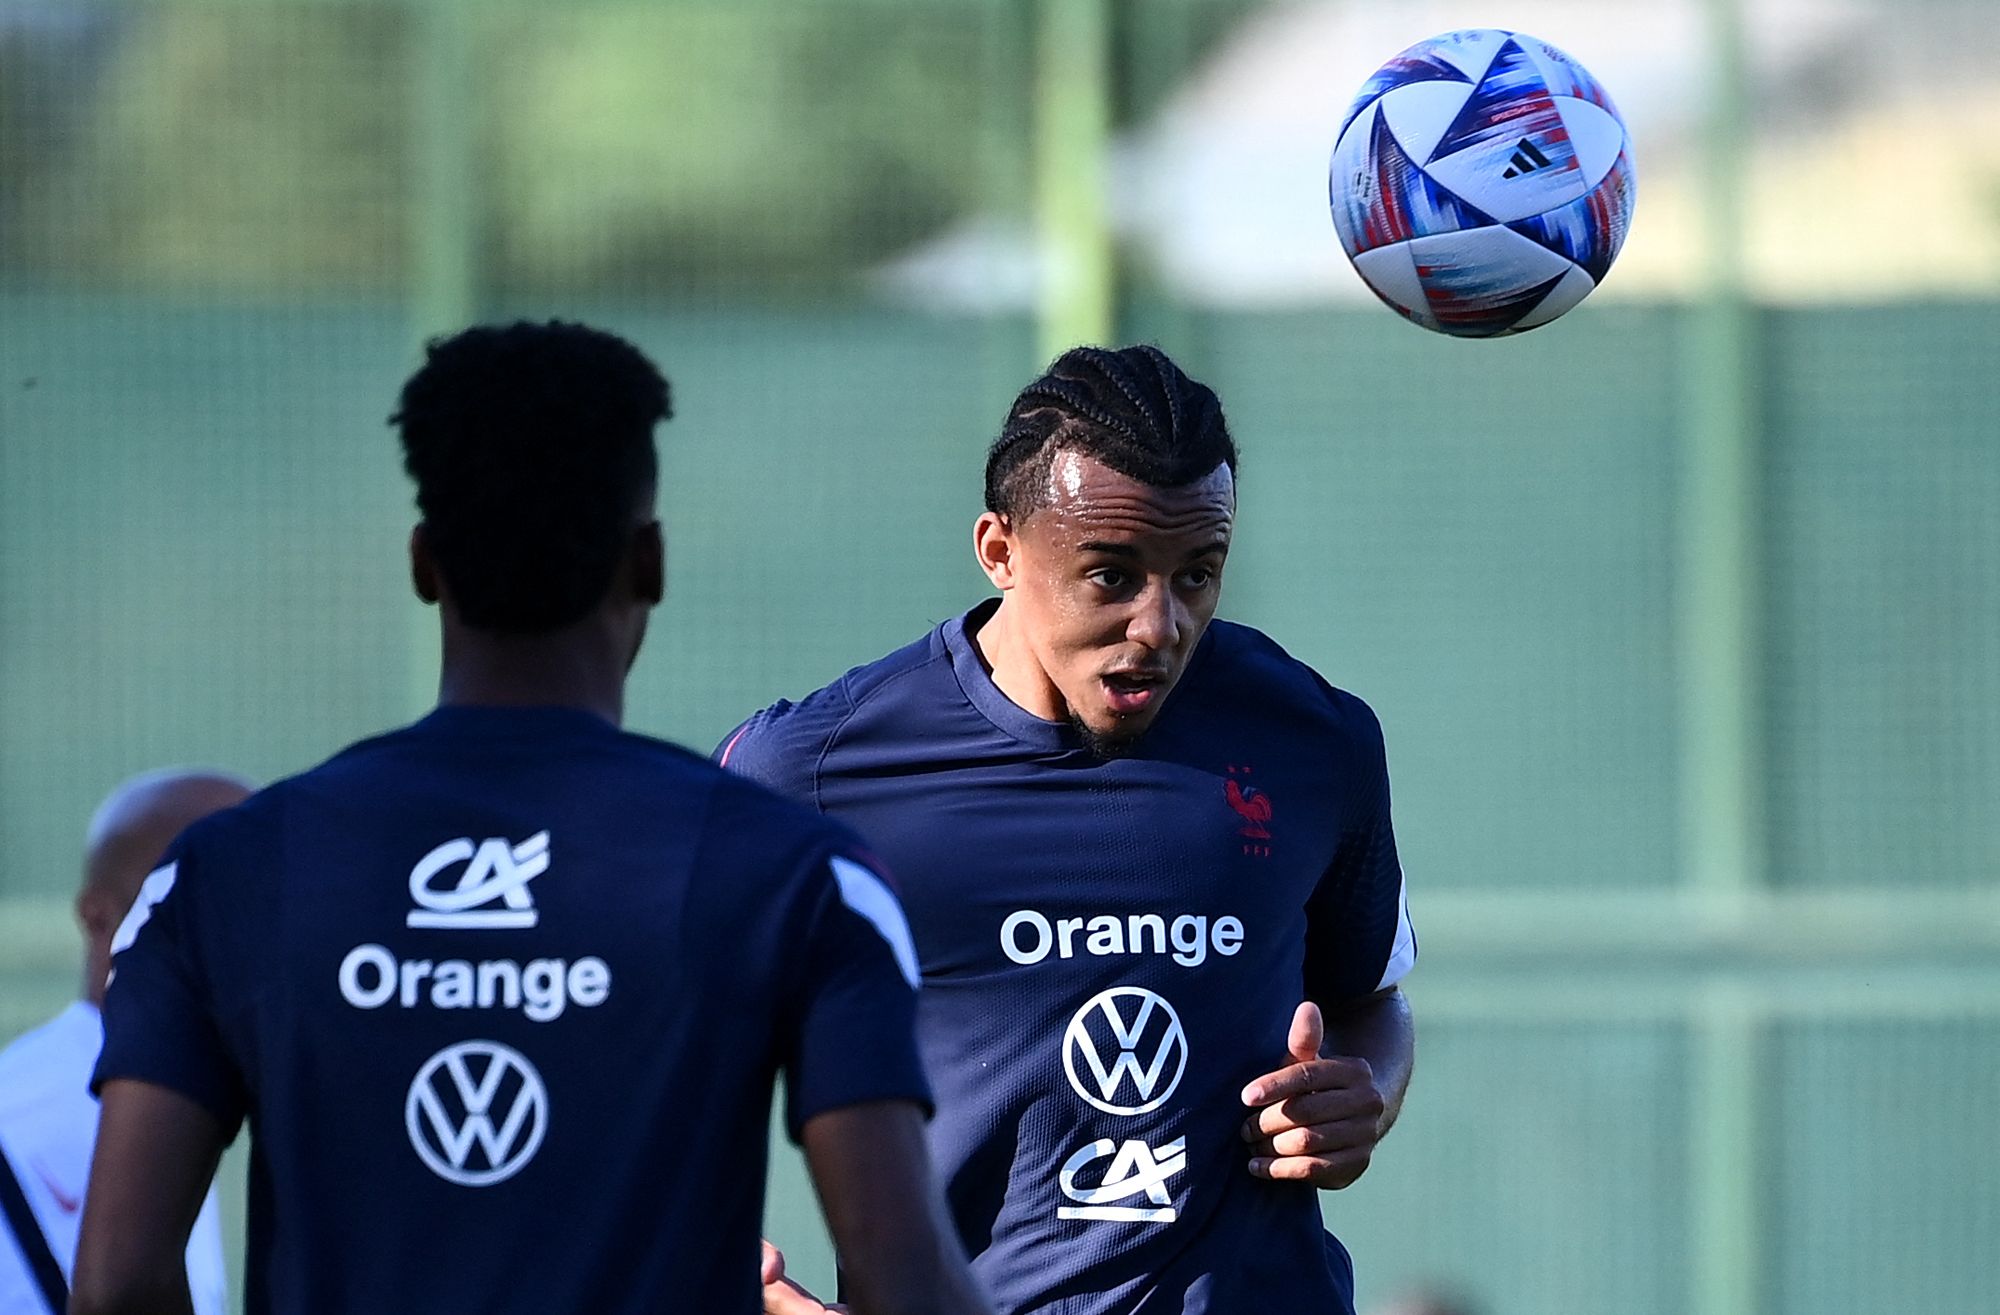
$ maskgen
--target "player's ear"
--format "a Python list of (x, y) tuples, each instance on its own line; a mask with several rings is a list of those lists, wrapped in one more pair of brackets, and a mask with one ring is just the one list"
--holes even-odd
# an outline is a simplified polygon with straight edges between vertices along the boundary
[(425, 525), (420, 522), (411, 530), (409, 545), (412, 584), (416, 594), (425, 604), (437, 604), (442, 596), (441, 575), (437, 563), (428, 543)]
[(664, 597), (665, 550), (662, 526), (658, 520), (651, 520), (635, 529), (630, 549), (632, 566), (631, 575), (635, 595), (648, 606), (658, 605)]
[(1018, 566), (1015, 555), (1019, 546), (1013, 528), (1006, 517), (997, 512), (987, 511), (975, 522), (974, 539), (975, 555), (982, 570), (996, 587), (1004, 591), (1012, 589), (1018, 581)]
[(95, 938), (101, 935), (107, 942), (117, 926), (104, 893), (99, 886), (92, 884), (84, 887), (78, 894), (73, 904), (73, 909), (76, 921), (87, 937)]

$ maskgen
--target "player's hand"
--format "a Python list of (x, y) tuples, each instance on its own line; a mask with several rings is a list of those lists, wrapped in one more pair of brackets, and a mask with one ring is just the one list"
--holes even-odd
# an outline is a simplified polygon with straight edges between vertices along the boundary
[(782, 1252), (766, 1240), (762, 1244), (761, 1272), (763, 1287), (763, 1309), (766, 1315), (844, 1315), (847, 1309), (844, 1305), (826, 1305), (785, 1277), (785, 1264)]
[(1357, 1057), (1321, 1057), (1325, 1026), (1318, 1005), (1307, 1001), (1296, 1009), (1287, 1042), (1292, 1064), (1261, 1076), (1244, 1087), (1242, 1101), (1256, 1111), (1243, 1123), (1242, 1136), (1251, 1146), (1250, 1173), (1266, 1180), (1310, 1183), (1321, 1188), (1337, 1190), (1349, 1186), (1363, 1174), (1382, 1135), (1381, 1120), (1386, 1107), (1368, 1062)]

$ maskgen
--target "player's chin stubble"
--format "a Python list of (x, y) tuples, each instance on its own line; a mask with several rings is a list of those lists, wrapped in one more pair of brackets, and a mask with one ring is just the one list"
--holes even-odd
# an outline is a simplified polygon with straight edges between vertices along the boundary
[(1129, 756), (1135, 752), (1139, 741), (1145, 732), (1143, 728), (1128, 733), (1109, 736), (1094, 730), (1079, 717), (1072, 713), (1069, 722), (1085, 750), (1100, 761), (1109, 761)]

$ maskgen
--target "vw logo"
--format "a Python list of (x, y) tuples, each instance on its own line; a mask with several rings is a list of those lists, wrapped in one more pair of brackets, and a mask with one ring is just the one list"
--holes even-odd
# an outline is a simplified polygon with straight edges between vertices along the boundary
[(533, 1065), (516, 1050), (494, 1041), (459, 1041), (436, 1054), (417, 1071), (406, 1100), (406, 1126), (414, 1149), (427, 1167), (447, 1181), (479, 1188), (499, 1183), (519, 1172), (537, 1152), (548, 1126), (548, 1100), (545, 1085)]
[(1066, 1029), (1063, 1045), (1065, 1072), (1074, 1091), (1092, 1107), (1114, 1115), (1127, 1116), (1151, 1112), (1167, 1100), (1177, 1087), (1186, 1068), (1188, 1047), (1180, 1018), (1164, 998), (1145, 988), (1120, 986), (1099, 993), (1078, 1010)]

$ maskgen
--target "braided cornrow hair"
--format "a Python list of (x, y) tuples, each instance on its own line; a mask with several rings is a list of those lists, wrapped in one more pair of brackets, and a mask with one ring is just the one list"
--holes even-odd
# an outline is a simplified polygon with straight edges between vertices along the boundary
[(1115, 349), (1079, 346), (1064, 353), (1016, 398), (1001, 433), (988, 452), (985, 480), (986, 507), (1017, 522), (1047, 502), (1050, 470), (1058, 453), (1071, 450), (1089, 456), (1123, 474), (1157, 488), (1175, 488), (1197, 481), (1222, 464), (1235, 471), (1239, 457), (1215, 392), (1185, 374), (1162, 350), (1148, 344)]

